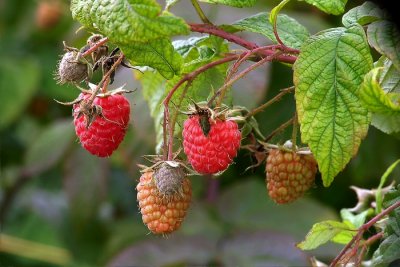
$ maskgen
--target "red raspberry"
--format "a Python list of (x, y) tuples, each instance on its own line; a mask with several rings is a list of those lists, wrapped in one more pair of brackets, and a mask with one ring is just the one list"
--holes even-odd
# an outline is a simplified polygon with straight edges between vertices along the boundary
[(128, 126), (130, 114), (130, 105), (126, 97), (120, 94), (116, 94), (103, 97), (95, 97), (93, 104), (90, 110), (84, 109), (88, 99), (92, 95), (80, 93), (79, 99), (82, 99), (79, 104), (75, 104), (73, 108), (74, 113), (73, 114), (76, 133), (83, 147), (92, 154), (101, 157), (105, 157), (109, 156), (116, 150), (123, 139), (126, 133)]
[(143, 223), (148, 227), (150, 231), (156, 234), (165, 234), (173, 232), (179, 228), (188, 210), (191, 200), (192, 193), (190, 180), (186, 178), (182, 179), (181, 189), (177, 192), (171, 195), (162, 195), (157, 188), (153, 177), (154, 171), (149, 171), (144, 173), (143, 173), (137, 186), (137, 198), (142, 216)]
[(278, 204), (284, 204), (292, 202), (304, 195), (304, 194), (314, 183), (315, 177), (317, 170), (317, 165), (315, 160), (312, 155), (304, 155), (293, 152), (276, 149), (271, 149), (267, 158), (266, 169), (267, 176), (266, 179), (269, 196)]
[(202, 174), (214, 174), (225, 170), (232, 162), (240, 146), (241, 136), (237, 123), (231, 120), (222, 120), (218, 119), (213, 121), (209, 118), (209, 123), (210, 129), (207, 129), (208, 134), (205, 134), (200, 123), (200, 115), (193, 115), (184, 122), (183, 137), (183, 145), (185, 153), (194, 170)]

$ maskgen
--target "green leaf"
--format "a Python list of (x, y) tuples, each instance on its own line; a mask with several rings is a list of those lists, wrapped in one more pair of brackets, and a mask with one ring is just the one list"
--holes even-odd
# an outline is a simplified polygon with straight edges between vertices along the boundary
[(383, 197), (382, 194), (382, 189), (386, 181), (389, 176), (393, 171), (396, 166), (400, 163), (400, 159), (399, 159), (390, 165), (382, 176), (378, 187), (376, 191), (376, 197), (375, 195), (376, 203), (376, 212), (377, 214), (381, 212), (382, 208)]
[(385, 20), (379, 21), (374, 22), (368, 26), (367, 32), (368, 40), (371, 46), (375, 49), (380, 53), (390, 59), (398, 70), (400, 70), (400, 36), (399, 32), (395, 23)]
[(395, 115), (377, 114), (372, 114), (372, 117), (371, 124), (378, 129), (384, 133), (396, 136), (400, 134), (400, 116), (396, 114)]
[(219, 4), (236, 7), (241, 8), (245, 7), (249, 7), (253, 6), (256, 2), (258, 0), (200, 0), (198, 1), (212, 4)]
[(382, 62), (381, 64), (377, 65), (377, 67), (383, 67), (382, 74), (381, 72), (379, 83), (384, 91), (387, 93), (400, 93), (400, 72), (394, 65), (391, 60), (387, 59), (388, 58), (383, 57)]
[(294, 66), (294, 77), (296, 105), (299, 121), (301, 125), (301, 137), (303, 142), (308, 144), (316, 159), (322, 176), (324, 186), (329, 186), (335, 177), (346, 165), (357, 151), (361, 141), (367, 133), (370, 117), (367, 109), (362, 105), (358, 96), (358, 91), (364, 75), (372, 68), (372, 60), (362, 26), (354, 25), (349, 28), (335, 28), (324, 31), (312, 37), (303, 45), (302, 50)]
[(388, 236), (390, 237), (385, 238), (374, 253), (371, 262), (371, 266), (378, 267), (384, 267), (389, 266), (390, 263), (396, 260), (400, 259), (400, 236), (392, 235)]
[[(285, 45), (296, 48), (300, 48), (303, 43), (308, 39), (309, 35), (308, 30), (294, 19), (288, 16), (283, 14), (279, 14), (277, 18), (277, 30), (280, 38)], [(244, 30), (261, 34), (265, 36), (273, 41), (277, 43), (273, 30), (273, 26), (269, 20), (270, 14), (266, 12), (262, 12), (247, 18), (238, 21), (231, 25), (234, 29), (239, 30)]]
[(90, 0), (71, 0), (70, 11), (71, 9), (72, 17), (90, 30), (96, 29), (95, 28), (95, 26), (91, 18), (91, 9), (95, 2), (96, 1)]
[(340, 212), (341, 216), (343, 221), (346, 221), (350, 223), (354, 228), (358, 228), (362, 226), (365, 223), (366, 219), (370, 212), (370, 210), (366, 210), (358, 214), (354, 214), (348, 209), (342, 209)]
[(360, 89), (360, 98), (368, 109), (374, 113), (387, 114), (396, 114), (400, 115), (400, 105), (396, 105), (393, 101), (393, 94), (388, 94), (384, 92), (379, 83), (383, 68), (373, 68), (365, 77)]
[(134, 42), (127, 45), (120, 45), (121, 50), (123, 51), (126, 57), (130, 61), (132, 65), (141, 66), (148, 66), (158, 70), (162, 76), (163, 76), (167, 79), (171, 78), (175, 75), (179, 74), (181, 70), (183, 60), (179, 53), (176, 52), (169, 39), (159, 39), (144, 43)]
[(379, 20), (384, 19), (386, 16), (385, 12), (381, 9), (374, 3), (369, 1), (366, 1), (365, 3), (350, 10), (345, 14), (344, 14), (342, 18), (342, 22), (345, 27), (348, 27), (355, 23), (357, 23), (361, 25), (365, 25), (373, 22)]
[(277, 19), (277, 17), (280, 11), (290, 0), (282, 0), (277, 6), (272, 9), (269, 16), (269, 21), (273, 26)]
[(27, 151), (25, 157), (24, 171), (31, 175), (35, 175), (48, 169), (55, 165), (65, 153), (72, 143), (75, 135), (70, 119), (59, 121), (53, 123), (45, 129), (43, 131), (30, 146)]
[(162, 11), (161, 6), (154, 0), (114, 0), (116, 1), (102, 0), (91, 1), (83, 0), (71, 1), (71, 9), (73, 17), (85, 26), (89, 28), (95, 28), (103, 34), (110, 38), (115, 43), (128, 45), (132, 42), (146, 42), (161, 38), (164, 38), (176, 35), (188, 34), (189, 30), (187, 25), (183, 19), (177, 17), (166, 11)]
[(344, 11), (347, 0), (303, 0), (306, 2), (317, 7), (319, 9), (325, 12), (326, 13), (336, 15), (342, 14)]
[[(21, 113), (25, 110), (30, 100), (38, 88), (39, 76), (39, 67), (37, 63), (31, 59), (27, 58), (21, 59), (3, 57), (0, 62), (0, 97), (1, 101), (0, 110), (0, 130), (6, 127), (16, 120)], [(15, 64), (17, 60), (18, 64)]]
[(311, 250), (316, 248), (332, 240), (337, 236), (344, 233), (348, 235), (353, 236), (357, 233), (354, 228), (350, 227), (345, 223), (334, 221), (329, 220), (314, 224), (312, 228), (307, 235), (305, 240), (297, 244), (297, 247), (303, 250)]
[(169, 38), (174, 35), (188, 34), (189, 30), (187, 25), (183, 19), (174, 16), (166, 11), (161, 12), (161, 6), (154, 0), (113, 0), (111, 4), (109, 0), (83, 1), (77, 0), (71, 2), (71, 9), (73, 17), (87, 27), (94, 28), (109, 38), (109, 40), (119, 46), (131, 63), (140, 66), (148, 66), (157, 69), (165, 77), (169, 79), (180, 72), (182, 61), (178, 53), (175, 52)]
[(164, 9), (168, 10), (173, 6), (179, 2), (181, 0), (166, 0), (166, 8)]
[[(383, 55), (376, 63), (376, 67), (383, 67), (382, 74), (381, 72), (379, 83), (383, 90), (387, 93), (400, 93), (400, 73), (397, 68), (393, 65), (392, 61), (388, 59)], [(386, 114), (372, 114), (371, 124), (378, 129), (385, 133), (392, 135), (396, 135), (400, 134), (400, 116), (397, 114), (390, 115)]]

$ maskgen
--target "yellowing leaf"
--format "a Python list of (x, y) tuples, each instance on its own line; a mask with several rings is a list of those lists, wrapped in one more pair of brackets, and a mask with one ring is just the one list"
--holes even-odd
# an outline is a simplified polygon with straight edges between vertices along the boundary
[(384, 68), (374, 68), (366, 75), (365, 75), (363, 83), (361, 84), (360, 95), (361, 99), (369, 110), (376, 113), (392, 115), (392, 114), (397, 113), (400, 117), (400, 103), (395, 104), (392, 97), (397, 95), (399, 100), (400, 95), (397, 93), (386, 93), (382, 88), (379, 83), (380, 77)]
[(361, 141), (365, 136), (368, 129), (370, 118), (368, 111), (362, 104), (358, 95), (359, 88), (364, 76), (372, 67), (372, 60), (363, 28), (357, 24), (349, 28), (335, 28), (324, 31), (312, 37), (302, 46), (302, 50), (294, 66), (294, 83), (296, 87), (295, 95), (297, 112), (301, 128), (301, 137), (303, 142), (308, 144), (316, 159), (321, 173), (324, 185), (329, 186), (337, 174), (342, 170), (357, 151)]

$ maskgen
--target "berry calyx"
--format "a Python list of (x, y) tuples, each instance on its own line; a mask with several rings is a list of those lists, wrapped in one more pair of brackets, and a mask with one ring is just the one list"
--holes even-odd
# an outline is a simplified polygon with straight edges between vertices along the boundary
[(73, 106), (73, 111), (75, 131), (83, 147), (92, 154), (101, 157), (106, 157), (111, 155), (118, 147), (124, 138), (128, 126), (130, 114), (130, 106), (129, 102), (125, 96), (121, 94), (113, 94), (102, 97), (96, 96), (92, 104), (89, 104), (89, 99), (92, 94), (81, 93), (79, 97), (80, 101)]
[(218, 118), (214, 120), (204, 115), (195, 114), (191, 116), (184, 122), (183, 137), (183, 143), (184, 151), (190, 163), (195, 171), (202, 174), (215, 174), (226, 170), (236, 156), (240, 147), (241, 139), (241, 134), (235, 121), (231, 120), (224, 120)]
[(177, 230), (180, 226), (185, 217), (191, 201), (192, 192), (190, 180), (186, 178), (183, 179), (181, 185), (180, 192), (175, 193), (166, 197), (160, 193), (156, 185), (153, 171), (147, 171), (143, 173), (137, 186), (137, 198), (143, 222), (153, 234), (167, 234)]
[(289, 151), (278, 149), (271, 149), (267, 158), (266, 167), (266, 178), (268, 193), (271, 198), (278, 204), (285, 204), (290, 203), (303, 196), (306, 191), (309, 190), (314, 183), (317, 170), (317, 164), (312, 155), (306, 155), (297, 153), (293, 151)]

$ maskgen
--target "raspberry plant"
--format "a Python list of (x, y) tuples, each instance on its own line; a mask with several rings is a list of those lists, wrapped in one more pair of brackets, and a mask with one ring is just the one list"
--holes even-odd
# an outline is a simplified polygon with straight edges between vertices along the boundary
[[(70, 6), (71, 15), (90, 36), (84, 46), (77, 48), (64, 44), (65, 53), (61, 57), (55, 74), (59, 85), (69, 84), (77, 88), (75, 100), (63, 104), (71, 107), (73, 123), (58, 125), (52, 131), (65, 136), (59, 147), (67, 147), (68, 131), (74, 125), (77, 138), (84, 149), (72, 154), (66, 168), (73, 176), (82, 177), (75, 166), (82, 164), (99, 180), (105, 179), (106, 172), (78, 160), (83, 153), (93, 154), (93, 161), (104, 167), (107, 160), (97, 158), (109, 157), (124, 145), (122, 140), (129, 137), (131, 102), (125, 94), (132, 91), (121, 88), (110, 90), (120, 67), (136, 68), (135, 77), (141, 84), (140, 92), (148, 102), (157, 138), (154, 156), (145, 156), (151, 161), (142, 167), (142, 174), (130, 174), (138, 179), (136, 188), (138, 206), (143, 222), (150, 232), (174, 238), (177, 230), (183, 225), (189, 208), (200, 210), (196, 216), (205, 216), (197, 205), (191, 205), (192, 193), (198, 188), (193, 175), (204, 175), (213, 189), (217, 188), (221, 173), (228, 173), (242, 153), (250, 154), (255, 164), (241, 170), (260, 169), (266, 174), (262, 202), (254, 192), (259, 188), (240, 180), (236, 196), (210, 197), (229, 227), (234, 218), (243, 224), (257, 225), (257, 221), (273, 219), (277, 210), (297, 203), (320, 183), (326, 188), (335, 183), (335, 179), (358, 154), (359, 149), (371, 125), (387, 134), (398, 138), (400, 131), (400, 56), (400, 35), (391, 17), (376, 5), (368, 1), (351, 9), (346, 9), (347, 0), (306, 0), (303, 5), (312, 4), (318, 12), (340, 17), (342, 26), (311, 34), (307, 28), (293, 18), (285, 14), (285, 7), (295, 1), (284, 0), (271, 10), (265, 10), (229, 24), (218, 25), (204, 14), (201, 6), (218, 4), (238, 8), (248, 8), (256, 5), (257, 0), (191, 0), (193, 11), (203, 23), (194, 23), (171, 13), (184, 1), (167, 0), (165, 7), (153, 0), (71, 0)], [(341, 221), (327, 220), (316, 222), (304, 239), (296, 245), (301, 250), (312, 250), (330, 241), (344, 246), (329, 266), (386, 266), (399, 259), (400, 187), (393, 183), (385, 187), (389, 175), (400, 161), (398, 159), (383, 175), (377, 188), (372, 190), (353, 187), (359, 201), (354, 208), (341, 210)], [(292, 86), (283, 89), (270, 100), (254, 108), (235, 105), (231, 88), (237, 82), (272, 61), (293, 72)], [(293, 113), (290, 119), (271, 131), (262, 130), (269, 120), (260, 120), (258, 115), (282, 99), (290, 97), (294, 100)], [(260, 206), (270, 198), (278, 204), (265, 211), (267, 217), (247, 211), (235, 216), (226, 212), (230, 203), (236, 203), (231, 209), (240, 209), (240, 203), (248, 198), (255, 198)], [(59, 21), (60, 6), (53, 12), (42, 4), (38, 12), (41, 18), (46, 13), (54, 13), (52, 17), (36, 22), (43, 31)], [(57, 161), (61, 153), (48, 161), (40, 162), (39, 168), (27, 167), (21, 175), (23, 180), (28, 172), (35, 174)], [(268, 45), (259, 45), (253, 39), (242, 37), (243, 32), (259, 34)], [(103, 189), (98, 186), (84, 192), (80, 204)], [(223, 263), (239, 264), (234, 257), (224, 256)], [(291, 141), (284, 143), (283, 132), (291, 132)], [(6, 203), (0, 206), (0, 218), (2, 222)], [(323, 265), (315, 258), (310, 258), (313, 266)], [(214, 255), (209, 261), (219, 263), (220, 258)], [(65, 180), (66, 187), (72, 187), (72, 181)], [(288, 219), (296, 222), (296, 214)], [(27, 63), (26, 69), (36, 69)], [(229, 250), (223, 241), (221, 248)], [(84, 219), (94, 214), (83, 214)], [(123, 157), (125, 150), (116, 156)], [(89, 206), (89, 211), (99, 208)]]
[[(71, 5), (72, 16), (88, 31), (97, 33), (80, 52), (68, 52), (61, 61), (60, 67), (67, 66), (78, 74), (67, 75), (60, 69), (59, 81), (79, 84), (90, 81), (91, 75), (86, 72), (86, 66), (91, 66), (93, 71), (102, 66), (104, 78), (91, 89), (82, 89), (90, 101), (74, 107), (76, 131), (83, 146), (97, 156), (108, 156), (117, 148), (125, 132), (128, 117), (123, 120), (121, 131), (112, 126), (113, 112), (119, 113), (119, 104), (108, 109), (96, 102), (99, 92), (106, 93), (108, 84), (113, 82), (115, 69), (120, 65), (142, 67), (143, 72), (138, 77), (142, 84), (143, 93), (150, 106), (158, 137), (156, 150), (158, 159), (153, 167), (146, 168), (137, 186), (139, 206), (145, 223), (153, 233), (171, 233), (179, 227), (186, 213), (191, 196), (191, 188), (183, 167), (174, 168), (169, 164), (176, 158), (191, 165), (194, 173), (219, 175), (232, 164), (241, 144), (256, 156), (260, 165), (267, 156), (266, 164), (267, 186), (270, 197), (280, 204), (292, 202), (303, 195), (314, 183), (317, 166), (324, 186), (328, 187), (356, 154), (371, 124), (388, 134), (398, 135), (400, 131), (400, 92), (397, 85), (400, 75), (399, 44), (400, 36), (389, 15), (369, 1), (350, 10), (342, 16), (342, 27), (332, 28), (310, 35), (307, 29), (294, 19), (281, 13), (290, 0), (284, 0), (269, 12), (263, 12), (240, 20), (230, 25), (215, 25), (207, 18), (196, 0), (191, 3), (204, 24), (190, 23), (168, 11), (174, 5), (179, 5), (179, 1), (168, 1), (164, 10), (155, 0), (141, 1), (127, 0), (103, 1), (72, 0)], [(385, 244), (396, 231), (394, 225), (399, 223), (395, 210), (400, 204), (395, 200), (386, 210), (382, 210), (382, 184), (375, 199), (381, 203), (373, 213), (366, 215), (365, 210), (349, 210), (347, 216), (362, 217), (357, 223), (343, 215), (344, 222), (323, 222), (315, 224), (305, 241), (297, 246), (302, 249), (314, 248), (329, 240), (348, 244), (331, 265), (351, 262), (360, 266), (369, 243), (379, 239), (383, 240), (372, 258), (372, 262), (383, 264), (400, 256), (397, 252), (389, 252)], [(250, 111), (245, 107), (232, 106), (231, 86), (261, 65), (271, 61), (280, 62), (293, 69), (293, 87), (285, 89), (270, 101)], [(294, 93), (295, 112), (290, 120), (265, 137), (260, 131), (254, 116), (288, 93)], [(306, 1), (327, 14), (340, 15), (345, 11), (346, 0), (323, 1), (319, 0)], [(288, 148), (267, 142), (292, 124), (292, 146)], [(241, 30), (261, 34), (271, 41), (272, 45), (260, 46), (235, 34)], [(380, 219), (389, 217), (384, 229), (362, 243), (363, 233)], [(203, 2), (243, 8), (253, 6), (256, 1), (215, 0)], [(107, 137), (92, 133), (87, 141), (84, 132), (97, 131), (96, 120), (103, 120)], [(115, 46), (119, 55), (101, 56), (101, 47)], [(102, 142), (107, 138), (116, 142), (108, 152)], [(172, 42), (174, 36), (186, 36), (200, 32), (201, 36), (181, 38)], [(306, 145), (305, 150), (298, 150), (297, 142)], [(381, 55), (377, 58), (371, 54), (372, 49)], [(230, 44), (239, 45), (242, 49), (232, 49)], [(364, 225), (367, 216), (376, 216)], [(196, 109), (185, 112), (193, 103)], [(299, 126), (301, 141), (297, 140)], [(246, 62), (252, 63), (243, 69)], [(119, 137), (111, 137), (114, 132)], [(72, 56), (75, 61), (67, 60)]]

